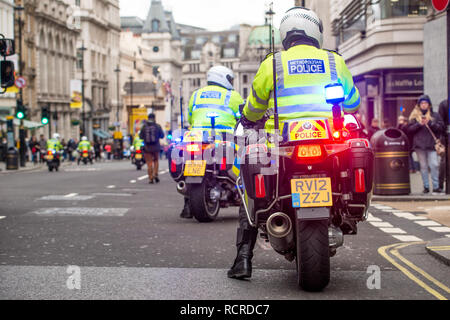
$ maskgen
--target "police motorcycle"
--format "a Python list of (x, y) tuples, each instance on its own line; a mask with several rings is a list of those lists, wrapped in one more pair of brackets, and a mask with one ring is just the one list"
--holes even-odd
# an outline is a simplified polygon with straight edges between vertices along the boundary
[(234, 166), (235, 160), (235, 145), (232, 138), (227, 140), (225, 134), (216, 134), (215, 120), (219, 115), (213, 112), (207, 115), (211, 122), (211, 132), (196, 130), (189, 131), (185, 130), (178, 132), (179, 138), (175, 131), (168, 152), (168, 159), (171, 177), (177, 182), (177, 191), (189, 199), (190, 210), (198, 222), (210, 222), (215, 221), (221, 208), (240, 205), (240, 198), (235, 185), (239, 170)]
[(131, 149), (131, 163), (135, 165), (137, 170), (141, 170), (145, 163), (145, 159), (143, 155), (142, 148), (143, 147), (140, 147), (135, 150), (134, 146), (132, 146)]
[(79, 165), (81, 161), (85, 165), (89, 164), (87, 163), (93, 164), (93, 158), (94, 158), (92, 150), (86, 147), (82, 147), (80, 148), (82, 149), (78, 150), (79, 156), (77, 162), (78, 166)]
[(57, 151), (54, 149), (49, 149), (48, 148), (47, 153), (44, 157), (45, 157), (48, 168), (48, 169), (51, 173), (53, 170), (58, 171), (59, 169), (60, 163), (61, 153)]
[[(290, 262), (295, 261), (297, 269), (297, 285), (307, 291), (320, 291), (328, 285), (330, 278), (330, 261), (344, 241), (344, 235), (355, 235), (357, 231), (357, 223), (366, 220), (373, 190), (373, 162), (374, 156), (369, 141), (358, 137), (362, 127), (360, 122), (353, 115), (347, 114), (343, 117), (340, 103), (344, 102), (344, 90), (341, 84), (333, 84), (325, 87), (326, 102), (333, 105), (333, 121), (323, 118), (301, 118), (285, 123), (279, 135), (267, 135), (258, 140), (247, 136), (244, 159), (241, 163), (241, 175), (237, 180), (236, 184), (243, 202), (249, 223), (261, 230), (261, 237)], [(243, 137), (242, 125), (240, 123), (235, 135)], [(278, 123), (276, 96), (275, 92), (275, 127)], [(261, 161), (264, 155), (269, 155), (269, 160)], [(270, 148), (271, 142), (277, 148)]]

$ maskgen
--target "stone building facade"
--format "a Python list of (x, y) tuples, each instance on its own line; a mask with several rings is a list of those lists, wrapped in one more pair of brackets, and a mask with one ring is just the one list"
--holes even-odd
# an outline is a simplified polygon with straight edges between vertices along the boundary
[(84, 83), (85, 101), (84, 110), (80, 110), (81, 114), (80, 120), (85, 119), (86, 136), (91, 140), (97, 137), (111, 136), (108, 129), (114, 125), (117, 105), (121, 104), (117, 99), (117, 76), (114, 71), (119, 64), (120, 42), (120, 16), (118, 0), (84, 0), (76, 1), (78, 16), (80, 20), (80, 35), (77, 40), (77, 56), (76, 79), (82, 79), (83, 61), (84, 63)]

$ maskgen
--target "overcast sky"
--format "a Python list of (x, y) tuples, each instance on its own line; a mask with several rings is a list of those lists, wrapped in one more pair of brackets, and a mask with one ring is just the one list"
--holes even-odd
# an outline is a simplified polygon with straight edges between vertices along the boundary
[[(283, 14), (294, 5), (294, 0), (194, 0), (162, 0), (165, 10), (172, 10), (176, 22), (205, 28), (212, 31), (225, 30), (237, 24), (245, 23), (253, 25), (264, 24), (264, 13), (267, 8), (269, 3), (274, 2), (274, 10), (276, 14), (274, 18), (275, 25), (278, 29)], [(120, 0), (120, 16), (137, 16), (145, 20), (150, 7), (151, 0)]]

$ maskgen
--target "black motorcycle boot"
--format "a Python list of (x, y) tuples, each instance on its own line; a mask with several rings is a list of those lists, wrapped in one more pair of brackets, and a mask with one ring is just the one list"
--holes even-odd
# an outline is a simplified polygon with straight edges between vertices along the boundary
[(258, 231), (256, 228), (251, 227), (247, 229), (238, 228), (237, 233), (237, 255), (233, 265), (227, 274), (229, 278), (234, 278), (239, 279), (250, 278), (252, 274), (252, 266), (253, 250), (256, 242)]
[(184, 207), (182, 213), (181, 211), (180, 217), (185, 219), (189, 219), (193, 218), (193, 214), (192, 216), (189, 206), (188, 198), (184, 198)]

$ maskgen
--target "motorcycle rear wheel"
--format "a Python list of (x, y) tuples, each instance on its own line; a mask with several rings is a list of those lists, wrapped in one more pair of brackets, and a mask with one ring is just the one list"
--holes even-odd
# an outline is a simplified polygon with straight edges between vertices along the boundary
[(328, 285), (330, 278), (330, 264), (329, 245), (328, 224), (328, 220), (314, 220), (312, 221), (302, 221), (297, 223), (297, 254), (296, 258), (297, 270), (297, 280), (299, 287), (306, 291), (314, 292), (321, 291)]
[(206, 179), (200, 184), (193, 184), (189, 186), (189, 204), (190, 210), (197, 221), (202, 222), (211, 222), (216, 220), (218, 214), (220, 209), (220, 205), (219, 201), (214, 202), (210, 200), (208, 182)]

